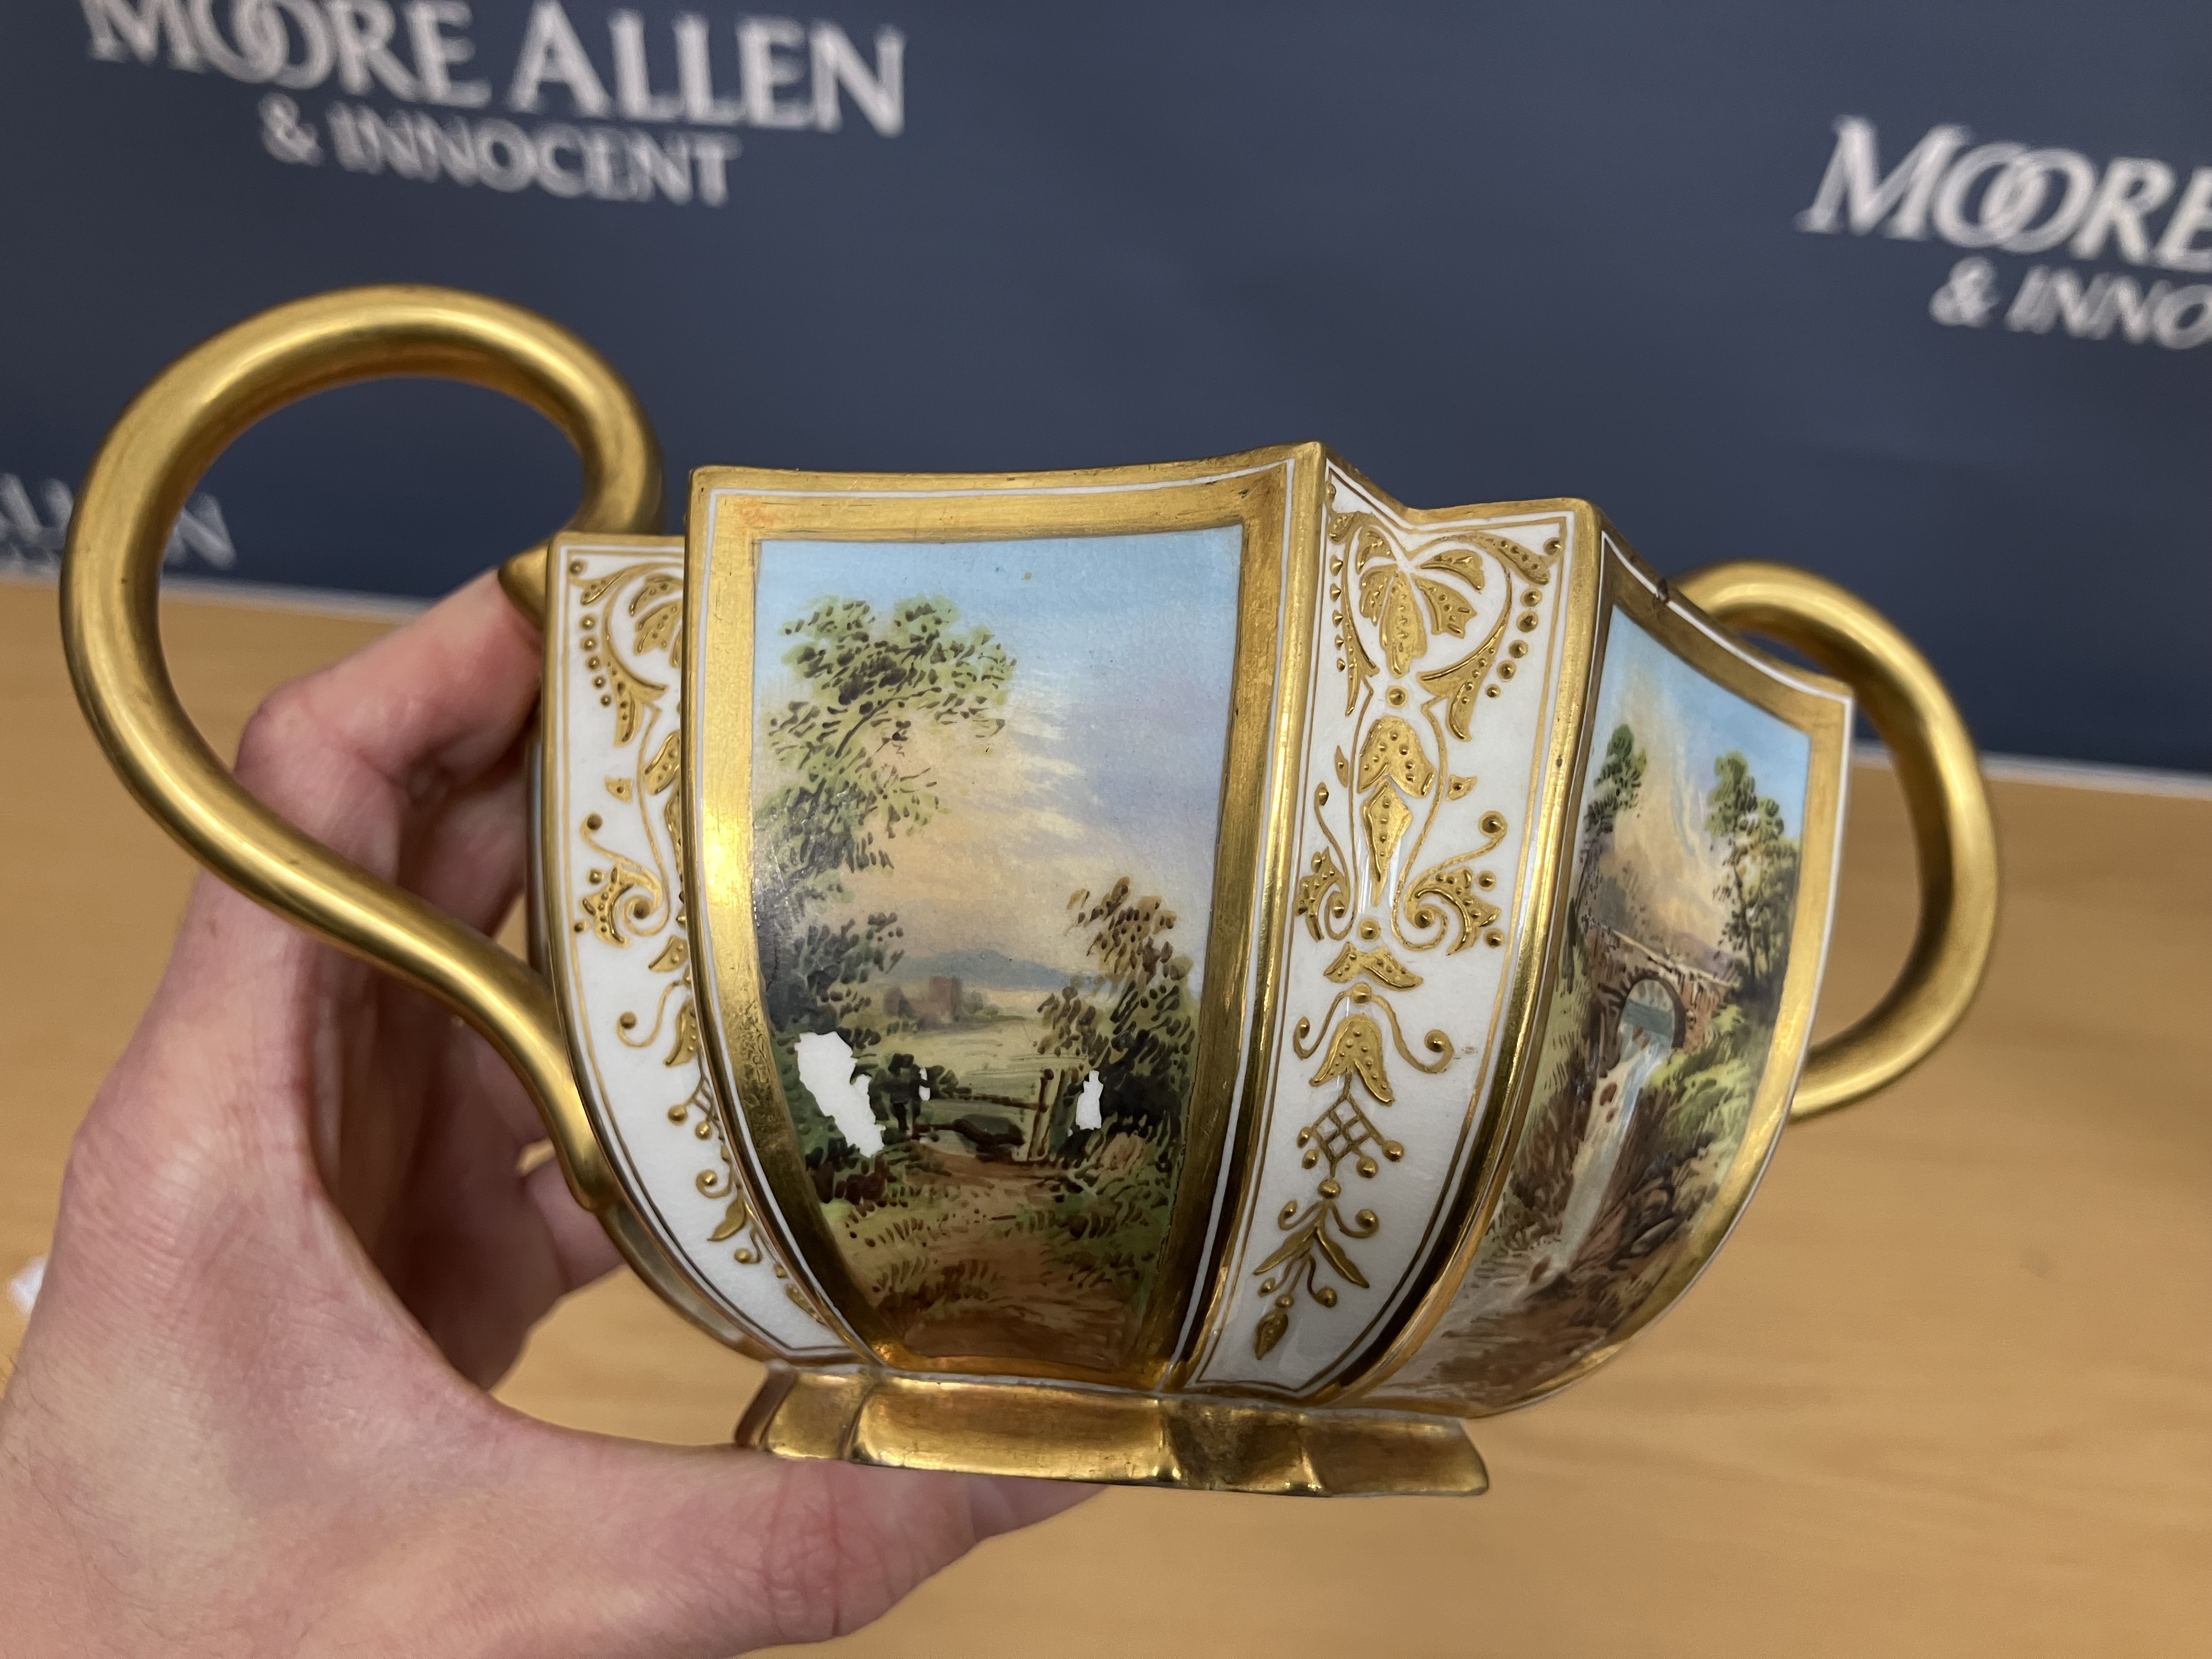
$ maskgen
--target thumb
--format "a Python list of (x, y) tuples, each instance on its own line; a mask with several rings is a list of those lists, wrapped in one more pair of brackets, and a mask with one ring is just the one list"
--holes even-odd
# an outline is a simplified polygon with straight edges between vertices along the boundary
[[(447, 1610), (465, 1652), (519, 1648), (647, 1659), (715, 1659), (764, 1647), (825, 1640), (872, 1622), (917, 1585), (987, 1538), (1048, 1518), (1084, 1500), (1095, 1489), (1070, 1484), (784, 1460), (745, 1449), (653, 1446), (511, 1418), (498, 1455), (499, 1476), (476, 1486), (471, 1523), (423, 1549), (435, 1553)], [(380, 1596), (416, 1633), (426, 1627), (423, 1601)]]

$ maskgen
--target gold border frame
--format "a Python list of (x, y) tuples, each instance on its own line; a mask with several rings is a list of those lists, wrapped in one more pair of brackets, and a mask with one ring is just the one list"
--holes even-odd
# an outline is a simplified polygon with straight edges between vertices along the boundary
[[(1033, 474), (882, 475), (709, 468), (694, 473), (689, 521), (686, 615), (687, 868), (694, 958), (703, 964), (708, 1054), (732, 1120), (725, 1125), (757, 1190), (769, 1192), (787, 1253), (860, 1351), (879, 1363), (912, 1372), (1042, 1377), (1140, 1388), (1159, 1385), (1182, 1340), (1190, 1300), (1224, 1247), (1218, 1220), (1235, 1211), (1249, 1170), (1255, 1057), (1273, 1044), (1274, 952), (1287, 897), (1286, 760), (1302, 738), (1314, 568), (1297, 554), (1319, 535), (1322, 450), (1303, 443), (1202, 462)], [(805, 1179), (761, 1010), (757, 947), (750, 917), (754, 609), (760, 544), (769, 538), (904, 541), (1008, 539), (1143, 533), (1241, 525), (1237, 625), (1197, 1057), (1183, 1170), (1158, 1275), (1122, 1365), (1111, 1370), (993, 1356), (926, 1357), (900, 1343), (859, 1290)], [(726, 653), (745, 665), (704, 695), (710, 664)]]
[[(1679, 660), (1808, 737), (1810, 747), (1792, 949), (1765, 1069), (1735, 1156), (1676, 1263), (1602, 1343), (1514, 1401), (1473, 1412), (1474, 1418), (1494, 1416), (1548, 1398), (1604, 1364), (1674, 1304), (1704, 1271), (1732, 1232), (1774, 1152), (1805, 1060), (1832, 922), (1855, 700), (1850, 686), (1783, 661), (1711, 620), (1672, 590), (1601, 514), (1596, 516), (1595, 606), (1583, 696), (1576, 708), (1571, 755), (1547, 856), (1553, 892), (1543, 929), (1542, 959), (1524, 1037), (1548, 1017), (1565, 936), (1565, 871), (1570, 870), (1592, 736), (1583, 719), (1604, 664), (1614, 611), (1625, 611)], [(1431, 1282), (1426, 1303), (1369, 1376), (1346, 1393), (1367, 1407), (1443, 1411), (1433, 1401), (1393, 1401), (1388, 1384), (1447, 1313), (1472, 1263), (1510, 1172), (1537, 1083), (1534, 1072), (1515, 1079), (1511, 1128), (1484, 1195), (1481, 1225), (1470, 1230), (1449, 1267)]]

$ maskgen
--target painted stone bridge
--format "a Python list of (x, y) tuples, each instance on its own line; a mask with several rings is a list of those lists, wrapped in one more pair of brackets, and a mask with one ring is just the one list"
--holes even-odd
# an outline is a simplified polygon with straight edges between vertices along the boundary
[(1608, 1069), (1619, 1060), (1619, 1024), (1623, 1008), (1635, 988), (1647, 983), (1656, 987), (1674, 1016), (1674, 1042), (1677, 1049), (1691, 1053), (1703, 1047), (1710, 1037), (1713, 1019), (1735, 991), (1734, 982), (1684, 963), (1615, 929), (1593, 922), (1584, 931), (1595, 994), (1602, 1010), (1601, 1069)]

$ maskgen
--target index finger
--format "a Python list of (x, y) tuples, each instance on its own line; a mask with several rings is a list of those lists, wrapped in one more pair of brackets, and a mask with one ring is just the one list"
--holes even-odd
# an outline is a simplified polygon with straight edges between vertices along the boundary
[(540, 636), (501, 591), (495, 575), (486, 572), (416, 619), (355, 654), (289, 687), (283, 696), (311, 732), (409, 793), (419, 793), (425, 771), (459, 780), (474, 776), (505, 757), (535, 705), (538, 690)]

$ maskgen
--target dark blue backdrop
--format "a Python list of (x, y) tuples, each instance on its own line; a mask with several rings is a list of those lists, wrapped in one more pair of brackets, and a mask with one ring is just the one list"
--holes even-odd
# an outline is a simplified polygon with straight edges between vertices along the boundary
[[(636, 0), (650, 106), (623, 113), (614, 0), (569, 0), (550, 21), (521, 1), (311, 0), (11, 0), (0, 21), (0, 125), (7, 169), (0, 372), (1, 536), (31, 549), (52, 479), (73, 485), (121, 403), (177, 351), (270, 302), (364, 280), (434, 280), (508, 295), (577, 328), (635, 381), (661, 429), (673, 477), (708, 461), (840, 468), (1018, 469), (1190, 457), (1318, 435), (1413, 505), (1576, 493), (1597, 500), (1662, 569), (1741, 555), (1790, 559), (1837, 576), (1882, 605), (1929, 650), (1990, 749), (2212, 770), (2212, 654), (2205, 647), (2212, 173), (2212, 11), (2197, 3), (1602, 4), (1015, 3), (837, 0), (834, 15), (752, 18), (719, 0), (689, 0), (720, 111), (680, 107), (675, 6)], [(544, 532), (572, 501), (575, 467), (550, 429), (486, 393), (410, 384), (337, 393), (271, 419), (211, 475), (240, 579), (429, 595)], [(474, 52), (445, 71), (477, 105), (434, 103), (423, 32)], [(431, 176), (426, 124), (501, 185)], [(625, 161), (633, 132), (657, 143), (690, 201)], [(715, 204), (706, 153), (736, 141)], [(288, 68), (263, 55), (281, 21)]]

